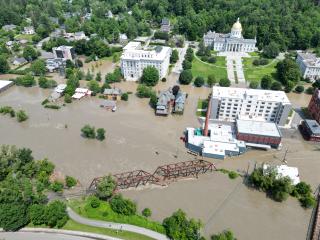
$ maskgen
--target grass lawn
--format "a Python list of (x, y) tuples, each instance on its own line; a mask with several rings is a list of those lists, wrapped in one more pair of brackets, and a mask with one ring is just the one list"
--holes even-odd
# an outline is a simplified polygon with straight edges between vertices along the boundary
[(32, 39), (33, 35), (23, 34), (18, 34), (20, 35), (16, 35), (15, 38), (17, 40), (25, 39), (29, 41), (30, 42), (32, 42)]
[(164, 228), (159, 222), (152, 221), (145, 217), (138, 215), (128, 216), (115, 213), (111, 208), (108, 202), (104, 201), (100, 201), (100, 206), (96, 208), (92, 208), (89, 202), (89, 197), (85, 201), (77, 200), (73, 200), (69, 202), (69, 206), (75, 211), (82, 216), (88, 218), (106, 221), (121, 223), (125, 223), (134, 225), (150, 229), (156, 231), (160, 233), (166, 233)]
[(153, 239), (146, 236), (131, 232), (125, 231), (119, 231), (110, 229), (95, 227), (80, 224), (72, 220), (69, 220), (63, 228), (63, 229), (68, 230), (80, 231), (92, 233), (101, 234), (113, 237), (115, 237), (127, 240), (151, 240)]
[(276, 66), (278, 62), (279, 61), (275, 61), (270, 64), (270, 62), (268, 65), (264, 66), (260, 66), (256, 67), (252, 65), (253, 58), (245, 58), (243, 64), (244, 62), (244, 71), (245, 77), (247, 81), (257, 80), (260, 81), (263, 76), (268, 75), (269, 75), (274, 78), (274, 76), (273, 76), (276, 72)]
[[(218, 82), (221, 78), (227, 78), (227, 73), (226, 68), (220, 68), (212, 65), (206, 64), (200, 61), (196, 58), (195, 57), (192, 63), (192, 68), (191, 70), (194, 78), (198, 76), (204, 77), (205, 79), (209, 76), (207, 75), (213, 74), (216, 78)], [(225, 67), (225, 60), (223, 60), (219, 57), (218, 56), (216, 65), (221, 65)]]
[(197, 109), (206, 109), (208, 106), (208, 99), (199, 99), (197, 105)]
[(258, 52), (252, 52), (248, 53), (250, 56), (255, 57), (259, 57), (260, 55), (260, 53)]

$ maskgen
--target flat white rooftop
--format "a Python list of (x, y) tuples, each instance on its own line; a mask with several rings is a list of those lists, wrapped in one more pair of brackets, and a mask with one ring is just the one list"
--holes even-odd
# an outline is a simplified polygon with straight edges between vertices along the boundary
[(282, 102), (283, 104), (290, 103), (290, 102), (284, 91), (261, 90), (259, 89), (234, 88), (227, 87), (213, 87), (212, 90), (212, 98), (216, 98), (220, 99), (225, 98), (230, 98), (246, 100), (250, 100), (250, 99), (259, 101), (276, 102)]
[(240, 133), (254, 135), (260, 135), (270, 137), (281, 137), (281, 133), (276, 124), (272, 122), (255, 121), (251, 120), (243, 120), (237, 119), (236, 123), (237, 127), (237, 131)]
[(0, 90), (4, 88), (5, 88), (13, 83), (12, 81), (4, 80), (0, 80)]
[(299, 173), (298, 168), (294, 167), (290, 167), (286, 165), (272, 166), (265, 164), (264, 163), (263, 168), (264, 173), (270, 169), (275, 169), (277, 173), (277, 178), (284, 177), (289, 177), (294, 185), (298, 184), (300, 181)]

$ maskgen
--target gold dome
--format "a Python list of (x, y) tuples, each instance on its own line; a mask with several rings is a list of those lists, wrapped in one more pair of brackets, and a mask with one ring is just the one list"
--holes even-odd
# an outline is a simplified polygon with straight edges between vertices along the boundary
[(237, 22), (234, 23), (232, 27), (232, 30), (235, 30), (238, 31), (236, 30), (240, 31), (238, 30), (242, 31), (242, 26), (239, 20), (239, 19), (238, 17)]

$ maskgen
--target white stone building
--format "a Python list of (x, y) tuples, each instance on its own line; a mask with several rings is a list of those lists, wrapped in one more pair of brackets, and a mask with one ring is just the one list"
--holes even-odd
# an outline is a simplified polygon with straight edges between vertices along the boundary
[(210, 31), (205, 34), (203, 38), (204, 42), (204, 45), (211, 48), (216, 51), (231, 52), (254, 52), (256, 49), (256, 39), (247, 39), (243, 38), (242, 33), (242, 26), (238, 18), (236, 23), (234, 23), (232, 27), (231, 32), (227, 34), (219, 33), (214, 32)]
[(320, 58), (318, 58), (315, 54), (311, 53), (298, 51), (297, 53), (297, 57), (296, 61), (299, 66), (300, 70), (302, 74), (303, 78), (308, 78), (312, 81), (314, 81), (318, 79), (320, 79)]
[(52, 49), (53, 55), (54, 53), (54, 58), (57, 58), (65, 60), (69, 60), (73, 61), (75, 58), (75, 51), (73, 47), (69, 46), (60, 46)]
[(28, 26), (30, 27), (24, 27), (23, 34), (30, 35), (36, 34), (35, 33), (35, 31), (33, 26)]
[(286, 123), (291, 110), (291, 104), (285, 93), (282, 91), (260, 90), (254, 89), (237, 88), (217, 87), (213, 87), (212, 94), (210, 119), (218, 119), (224, 121), (234, 121), (237, 119), (248, 119), (258, 121), (274, 122), (280, 126), (284, 126)]
[(155, 67), (159, 72), (160, 78), (164, 78), (167, 74), (170, 63), (170, 57), (172, 51), (170, 47), (161, 46), (157, 46), (152, 49), (144, 50), (140, 42), (130, 42), (123, 48), (123, 52), (121, 58), (121, 71), (125, 79), (129, 81), (135, 81), (139, 80), (143, 73), (143, 69), (149, 66)]

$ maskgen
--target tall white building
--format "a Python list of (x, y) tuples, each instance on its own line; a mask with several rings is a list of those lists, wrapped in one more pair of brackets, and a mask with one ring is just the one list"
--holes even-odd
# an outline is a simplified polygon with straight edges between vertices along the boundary
[(305, 52), (298, 52), (296, 61), (299, 66), (300, 70), (302, 74), (303, 78), (308, 78), (313, 81), (320, 79), (320, 58), (317, 57), (316, 54)]
[(219, 33), (214, 32), (210, 31), (205, 34), (203, 38), (204, 42), (204, 45), (213, 49), (216, 51), (239, 52), (251, 52), (255, 51), (256, 47), (256, 39), (247, 39), (243, 38), (242, 33), (242, 26), (240, 22), (239, 18), (238, 18), (236, 23), (234, 23), (231, 29), (231, 32), (227, 34)]
[(129, 81), (135, 81), (139, 80), (143, 73), (143, 69), (149, 66), (155, 67), (159, 72), (160, 78), (164, 78), (167, 74), (170, 63), (171, 49), (170, 47), (161, 46), (157, 46), (152, 49), (148, 50), (143, 50), (140, 42), (130, 42), (122, 49), (124, 50), (121, 57), (121, 71), (125, 79)]
[(284, 126), (288, 118), (291, 108), (291, 104), (285, 93), (281, 91), (262, 90), (241, 88), (213, 87), (212, 92), (210, 119), (218, 119), (224, 121), (234, 121), (237, 119), (248, 119), (258, 121), (274, 122), (280, 126)]

